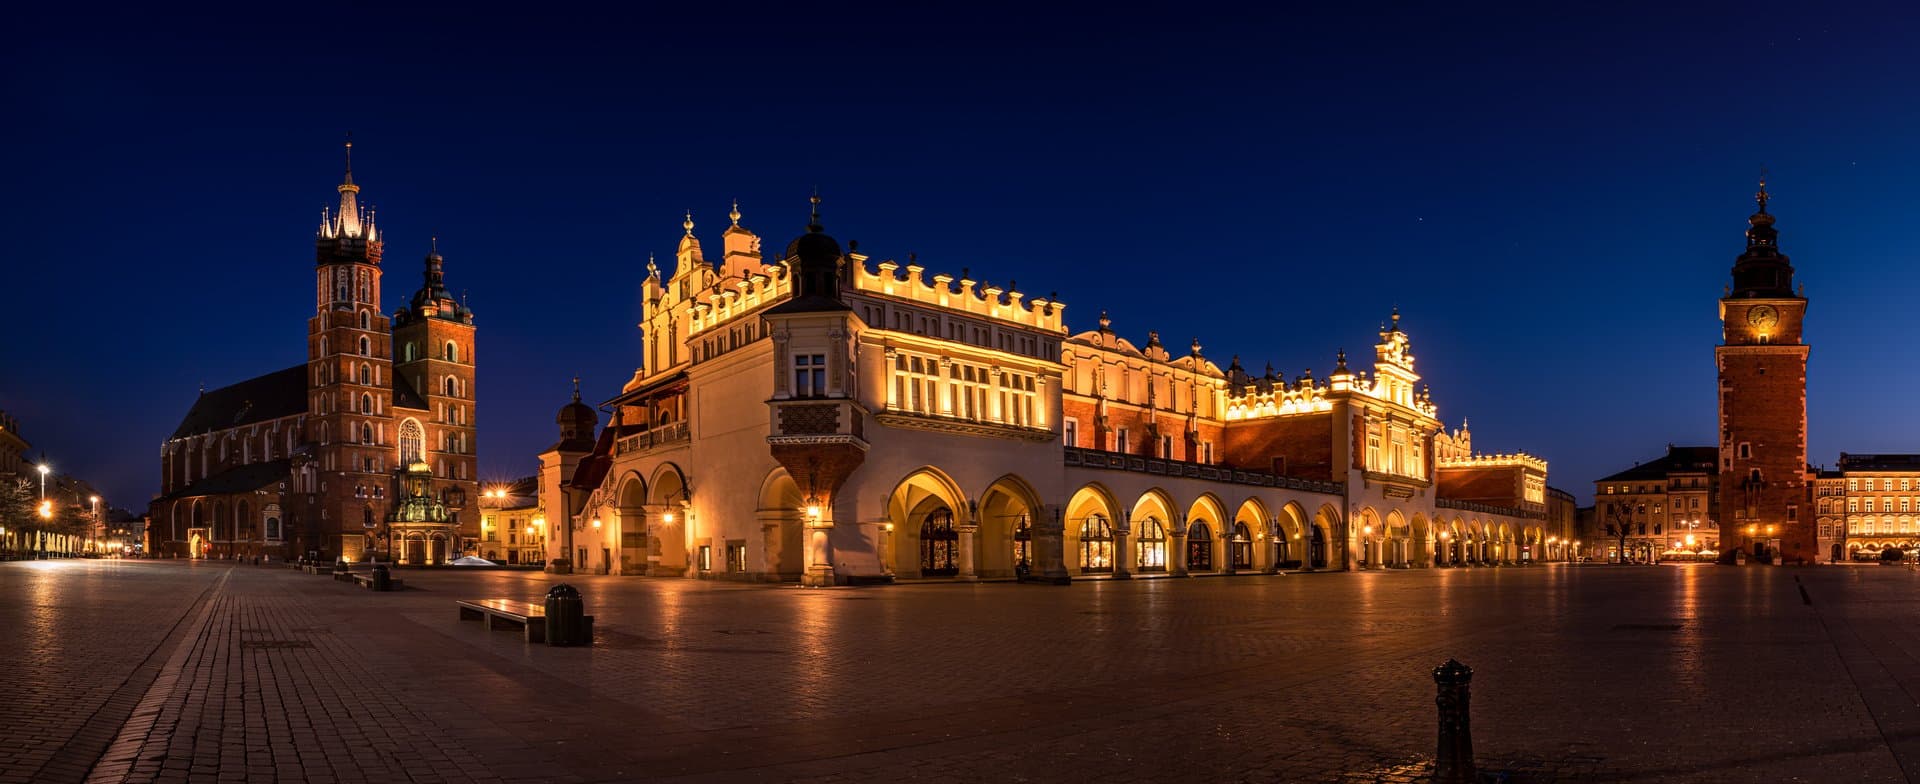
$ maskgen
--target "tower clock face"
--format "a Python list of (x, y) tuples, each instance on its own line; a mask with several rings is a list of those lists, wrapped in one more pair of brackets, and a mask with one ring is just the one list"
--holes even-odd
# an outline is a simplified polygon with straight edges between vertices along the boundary
[(1748, 310), (1747, 319), (1752, 326), (1763, 329), (1771, 327), (1778, 323), (1778, 311), (1770, 305), (1758, 305)]

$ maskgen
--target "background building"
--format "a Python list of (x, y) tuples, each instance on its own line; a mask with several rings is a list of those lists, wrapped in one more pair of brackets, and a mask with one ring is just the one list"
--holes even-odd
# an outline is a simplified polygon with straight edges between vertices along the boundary
[(1835, 472), (1820, 472), (1815, 482), (1814, 508), (1819, 520), (1830, 521), (1844, 517), (1844, 529), (1836, 532), (1838, 541), (1827, 544), (1834, 559), (1875, 560), (1887, 547), (1909, 551), (1920, 545), (1920, 529), (1916, 529), (1916, 513), (1920, 513), (1920, 454), (1842, 454)]
[[(423, 284), (404, 308), (383, 314), (381, 289), (383, 240), (371, 211), (361, 206), (349, 159), (336, 211), (324, 211), (316, 238), (315, 313), (308, 321), (306, 363), (202, 393), (161, 448), (162, 492), (150, 505), (154, 545), (163, 555), (205, 558), (268, 556), (366, 559), (380, 553), (404, 563), (441, 563), (472, 547), (478, 536), (477, 520), (461, 518), (477, 495), (473, 314), (446, 292), (437, 246), (425, 259)], [(396, 518), (403, 494), (419, 491), (407, 514)]]
[(1651, 562), (1678, 556), (1717, 556), (1720, 538), (1715, 488), (1717, 449), (1713, 447), (1669, 447), (1664, 456), (1595, 481), (1595, 512), (1597, 541), (1589, 542), (1595, 555), (1609, 561), (1620, 561)]

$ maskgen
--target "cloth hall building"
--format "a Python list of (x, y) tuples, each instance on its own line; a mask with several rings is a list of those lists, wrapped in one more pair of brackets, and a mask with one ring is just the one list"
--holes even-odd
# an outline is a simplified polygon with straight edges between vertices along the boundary
[(473, 313), (447, 292), (437, 246), (423, 261), (423, 284), (404, 306), (387, 315), (381, 302), (383, 239), (372, 210), (362, 205), (349, 159), (336, 210), (324, 211), (315, 241), (315, 308), (305, 336), (305, 362), (200, 394), (159, 451), (163, 490), (150, 504), (150, 540), (157, 555), (194, 558), (301, 557), (396, 560), (403, 563), (443, 563), (475, 548), (480, 522), (468, 507), (477, 501)]
[(1176, 355), (1151, 334), (1143, 345), (1122, 338), (1103, 314), (1093, 330), (1070, 331), (1063, 302), (905, 263), (874, 259), (824, 233), (816, 200), (811, 224), (782, 252), (766, 252), (735, 209), (712, 259), (688, 219), (669, 274), (650, 262), (643, 282), (642, 356), (630, 381), (604, 405), (608, 422), (576, 396), (559, 414), (560, 440), (542, 454), (541, 492), (554, 567), (595, 573), (667, 575), (838, 584), (918, 579), (1073, 578), (1498, 564), (1566, 558), (1571, 517), (1548, 515), (1547, 464), (1526, 454), (1479, 454), (1466, 425), (1445, 429), (1397, 313), (1381, 328), (1370, 369), (1351, 368), (1343, 352), (1325, 375), (1249, 374), (1235, 359), (1222, 369), (1196, 341)]

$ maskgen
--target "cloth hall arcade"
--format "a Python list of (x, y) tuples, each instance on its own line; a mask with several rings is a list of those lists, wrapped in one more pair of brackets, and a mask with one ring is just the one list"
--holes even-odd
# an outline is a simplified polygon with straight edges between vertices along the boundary
[(816, 196), (809, 226), (781, 252), (766, 252), (735, 207), (712, 260), (688, 216), (669, 272), (650, 261), (642, 283), (642, 354), (632, 378), (603, 406), (608, 422), (576, 396), (559, 415), (560, 440), (541, 455), (540, 495), (547, 520), (557, 521), (548, 559), (577, 571), (839, 584), (913, 579), (1074, 578), (1510, 563), (1564, 559), (1573, 544), (1547, 507), (1567, 497), (1547, 490), (1547, 463), (1524, 453), (1478, 454), (1467, 426), (1444, 428), (1397, 312), (1381, 326), (1370, 369), (1351, 368), (1343, 351), (1324, 375), (1251, 374), (1235, 359), (1222, 368), (1196, 340), (1176, 355), (1152, 332), (1142, 345), (1120, 336), (1103, 313), (1092, 330), (1070, 331), (1061, 301), (893, 260), (877, 260), (825, 233)]

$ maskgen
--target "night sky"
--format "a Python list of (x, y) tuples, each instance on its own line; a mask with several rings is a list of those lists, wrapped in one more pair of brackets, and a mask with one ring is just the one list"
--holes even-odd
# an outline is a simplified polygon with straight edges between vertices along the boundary
[(1175, 349), (1199, 335), (1210, 358), (1324, 377), (1338, 348), (1369, 356), (1380, 323), (1397, 304), (1445, 423), (1469, 417), (1481, 451), (1528, 451), (1551, 460), (1551, 484), (1588, 498), (1592, 479), (1659, 455), (1668, 442), (1713, 443), (1716, 301), (1740, 250), (1757, 174), (1767, 168), (1782, 241), (1809, 296), (1811, 460), (1831, 464), (1840, 452), (1920, 451), (1920, 424), (1911, 413), (1920, 364), (1905, 360), (1916, 283), (1920, 26), (1911, 5), (1812, 10), (1817, 4), (1718, 7), (1426, 4), (1417, 9), (1343, 3), (1249, 17), (1172, 4), (1144, 13), (970, 4), (950, 9), (706, 3), (593, 11), (531, 5), (431, 9), (302, 2), (198, 14), (173, 7), (14, 19), (5, 51), (4, 340), (0, 340), (0, 403), (56, 469), (95, 480), (115, 505), (140, 509), (159, 486), (158, 449), (204, 384), (210, 389), (302, 362), (313, 297), (313, 231), (341, 176), (341, 139), (353, 132), (355, 176), (386, 234), (386, 310), (417, 289), (430, 234), (439, 234), (450, 289), (467, 294), (477, 317), (482, 478), (530, 475), (577, 373), (593, 401), (613, 396), (638, 364), (638, 289), (649, 252), (670, 260), (689, 207), (714, 258), (731, 198), (772, 249), (804, 229), (807, 193), (820, 187), (827, 230), (880, 259), (915, 253), (926, 267), (1061, 297), (1073, 332), (1092, 328), (1102, 308), (1137, 343), (1153, 328)]

